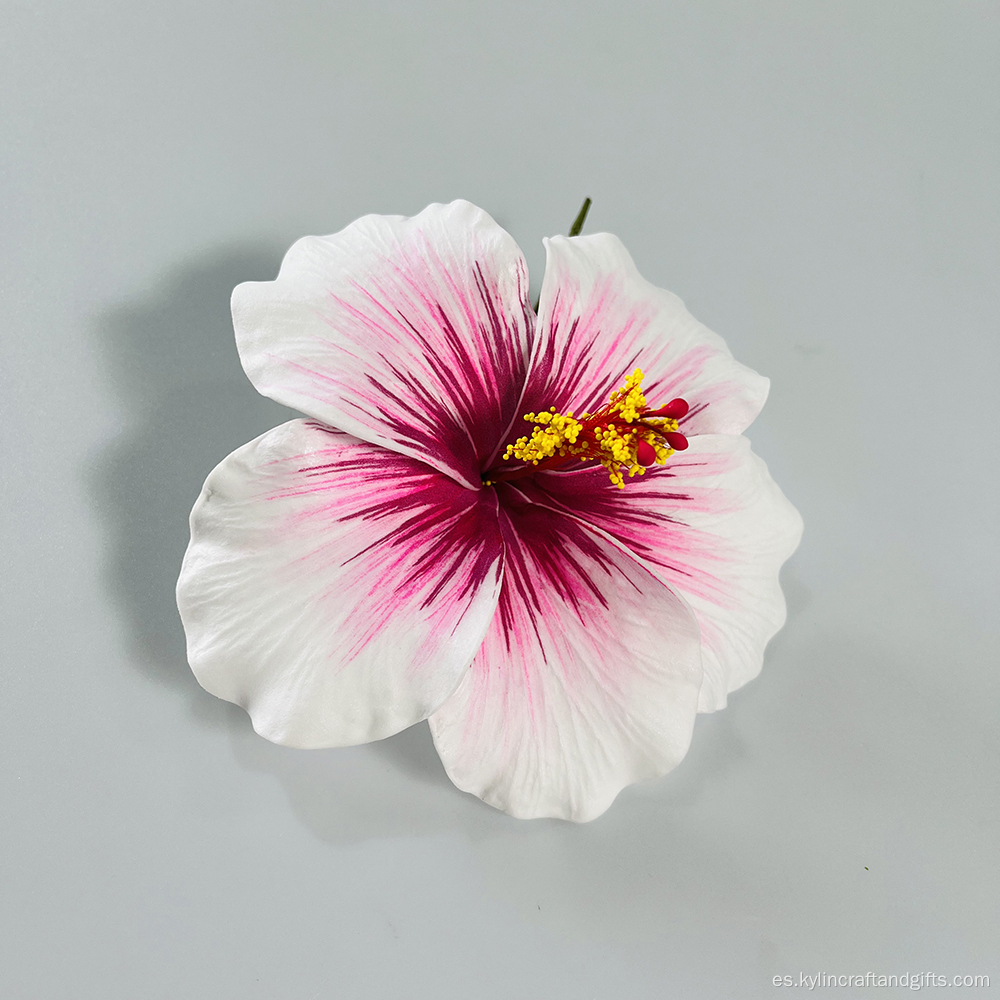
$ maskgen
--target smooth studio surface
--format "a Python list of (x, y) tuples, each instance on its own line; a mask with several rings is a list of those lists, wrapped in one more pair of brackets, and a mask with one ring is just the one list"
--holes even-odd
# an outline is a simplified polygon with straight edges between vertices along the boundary
[[(17, 1000), (305, 1000), (341, 998), (752, 999), (810, 992), (773, 986), (774, 976), (883, 974), (990, 975), (992, 990), (939, 988), (933, 995), (987, 996), (998, 989), (997, 738), (998, 138), (993, 117), (1000, 90), (1000, 29), (995, 4), (964, 2), (546, 4), (56, 3), (6, 4), (0, 68), (2, 213), (3, 662), (0, 677), (0, 995)], [(253, 391), (238, 365), (228, 307), (234, 284), (274, 277), (286, 246), (302, 234), (334, 232), (365, 212), (414, 214), (430, 202), (465, 197), (490, 211), (524, 249), (538, 290), (544, 236), (566, 231), (585, 194), (595, 199), (586, 230), (616, 232), (648, 279), (673, 291), (749, 365), (772, 378), (771, 400), (748, 434), (806, 523), (803, 545), (783, 572), (790, 622), (769, 648), (762, 676), (697, 725), (688, 758), (667, 778), (629, 789), (592, 825), (509, 819), (449, 784), (423, 724), (381, 743), (339, 751), (289, 751), (255, 736), (244, 712), (203, 692), (189, 671), (172, 589), (188, 537), (187, 516), (206, 475), (224, 455), (290, 415)], [(911, 989), (814, 989), (829, 996), (912, 996)]]

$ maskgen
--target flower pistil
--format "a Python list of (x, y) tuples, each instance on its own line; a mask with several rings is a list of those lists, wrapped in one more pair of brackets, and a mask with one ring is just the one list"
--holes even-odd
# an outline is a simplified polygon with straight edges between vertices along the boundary
[(624, 472), (631, 476), (644, 474), (646, 468), (655, 464), (662, 465), (676, 452), (688, 448), (687, 438), (678, 430), (678, 420), (687, 414), (689, 407), (685, 399), (677, 398), (656, 409), (650, 409), (641, 387), (645, 374), (637, 367), (621, 388), (612, 392), (608, 403), (593, 413), (583, 413), (578, 419), (571, 410), (562, 415), (552, 407), (547, 411), (525, 413), (523, 419), (534, 425), (530, 434), (520, 437), (506, 448), (502, 461), (524, 462), (524, 467), (510, 470), (495, 469), (483, 475), (484, 485), (515, 479), (553, 468), (571, 461), (598, 461), (608, 470), (610, 481), (619, 488), (624, 488)]

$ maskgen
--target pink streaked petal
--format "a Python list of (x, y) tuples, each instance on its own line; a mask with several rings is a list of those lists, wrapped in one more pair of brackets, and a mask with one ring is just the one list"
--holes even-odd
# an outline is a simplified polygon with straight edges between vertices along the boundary
[(276, 281), (243, 283), (234, 290), (232, 304), (238, 347), (248, 376), (261, 393), (370, 442), (419, 459), (470, 487), (479, 488), (479, 470), (512, 418), (523, 383), (534, 320), (528, 301), (527, 268), (517, 244), (486, 213), (465, 201), (430, 206), (414, 218), (367, 215), (333, 236), (302, 238), (288, 251)]
[(211, 473), (191, 516), (192, 537), (178, 581), (178, 603), (188, 639), (188, 659), (200, 683), (212, 693), (247, 708), (257, 732), (275, 742), (298, 747), (348, 745), (383, 738), (429, 716), (451, 693), (479, 647), (496, 607), (502, 548), (492, 491), (472, 491), (416, 460), (360, 441), (313, 421), (292, 420), (235, 451)]
[[(561, 412), (595, 411), (637, 366), (647, 375), (642, 387), (651, 407), (661, 405), (678, 396), (687, 399), (692, 408), (680, 425), (686, 435), (709, 433), (741, 433), (755, 418), (767, 397), (768, 380), (736, 362), (722, 339), (694, 319), (678, 297), (645, 281), (621, 242), (609, 233), (575, 238), (557, 237), (546, 240), (547, 264), (541, 292), (538, 328), (519, 414), (554, 407)], [(523, 431), (515, 422), (510, 441)]]
[(752, 453), (747, 438), (727, 435), (700, 435), (692, 438), (689, 450), (672, 456), (665, 467), (650, 467), (644, 476), (626, 479), (624, 491), (612, 487), (602, 469), (538, 475), (535, 488), (525, 490), (537, 501), (566, 509), (617, 538), (688, 602), (698, 620), (702, 637), (704, 672), (700, 711), (713, 711), (725, 706), (728, 694), (760, 673), (766, 643), (784, 625), (786, 610), (778, 576), (781, 565), (796, 549), (802, 534), (802, 519), (771, 478), (764, 462)]
[(435, 742), (448, 773), (458, 787), (517, 817), (556, 817), (585, 822), (603, 813), (624, 785), (670, 771), (686, 754), (697, 706), (701, 675), (698, 629), (690, 609), (673, 592), (616, 543), (572, 517), (527, 502), (518, 489), (499, 485), (505, 556), (504, 580), (497, 612), (481, 650), (453, 696), (429, 719)]

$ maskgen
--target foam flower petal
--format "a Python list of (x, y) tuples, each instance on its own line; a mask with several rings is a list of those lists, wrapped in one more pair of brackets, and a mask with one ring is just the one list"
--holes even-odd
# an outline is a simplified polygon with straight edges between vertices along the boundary
[(261, 393), (367, 441), (419, 459), (471, 487), (478, 487), (481, 465), (513, 417), (524, 375), (534, 319), (528, 300), (527, 268), (516, 242), (482, 210), (462, 200), (446, 205), (432, 205), (413, 218), (367, 215), (333, 236), (301, 238), (287, 253), (276, 281), (243, 283), (234, 290), (232, 302), (238, 347), (246, 373)]
[(542, 474), (536, 477), (537, 499), (565, 508), (620, 540), (688, 602), (700, 625), (705, 676), (699, 705), (702, 712), (725, 707), (727, 695), (759, 674), (767, 641), (784, 625), (786, 609), (778, 578), (780, 567), (798, 546), (802, 531), (802, 518), (771, 478), (764, 462), (752, 452), (745, 436), (701, 435), (691, 438), (689, 450), (672, 455), (665, 467), (650, 467), (644, 476), (628, 480), (624, 490), (616, 490), (603, 476), (580, 472)]
[[(767, 379), (735, 361), (722, 339), (693, 318), (676, 295), (653, 286), (640, 275), (630, 255), (615, 235), (598, 234), (579, 237), (556, 237), (546, 240), (547, 261), (540, 299), (538, 330), (531, 357), (521, 413), (553, 408), (562, 413), (595, 411), (637, 366), (647, 374), (643, 389), (653, 407), (680, 396), (691, 401), (691, 410), (680, 422), (684, 435), (703, 433), (740, 434), (761, 411), (770, 385)], [(510, 440), (523, 430), (515, 424)]]
[(409, 457), (371, 445), (312, 421), (292, 420), (231, 453), (209, 476), (191, 515), (192, 536), (178, 582), (178, 602), (188, 639), (188, 659), (200, 683), (213, 694), (246, 707), (258, 732), (272, 741), (299, 748), (346, 745), (384, 738), (428, 716), (451, 694), (479, 647), (496, 608), (501, 558), (496, 499), (489, 491), (469, 491), (449, 477)]
[(455, 693), (430, 719), (434, 742), (455, 785), (518, 817), (557, 817), (584, 822), (603, 813), (624, 785), (670, 771), (686, 754), (697, 709), (701, 670), (697, 623), (684, 602), (616, 543), (568, 515), (527, 502), (517, 489), (498, 486), (505, 555), (504, 580), (497, 612), (480, 651)]

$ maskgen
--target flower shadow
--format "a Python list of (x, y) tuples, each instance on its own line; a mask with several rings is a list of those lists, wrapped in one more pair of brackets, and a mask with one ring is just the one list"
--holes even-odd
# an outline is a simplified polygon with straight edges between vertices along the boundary
[(228, 301), (233, 284), (248, 277), (263, 277), (275, 271), (281, 255), (269, 249), (229, 252), (176, 273), (147, 299), (113, 309), (100, 319), (97, 330), (112, 388), (123, 409), (123, 432), (95, 458), (86, 474), (90, 497), (106, 529), (109, 557), (104, 568), (104, 580), (123, 613), (132, 659), (150, 680), (187, 689), (194, 682), (186, 667), (184, 637), (174, 602), (174, 586), (188, 538), (187, 516), (209, 470), (233, 448), (288, 417), (288, 411), (257, 394), (243, 375), (233, 341)]

